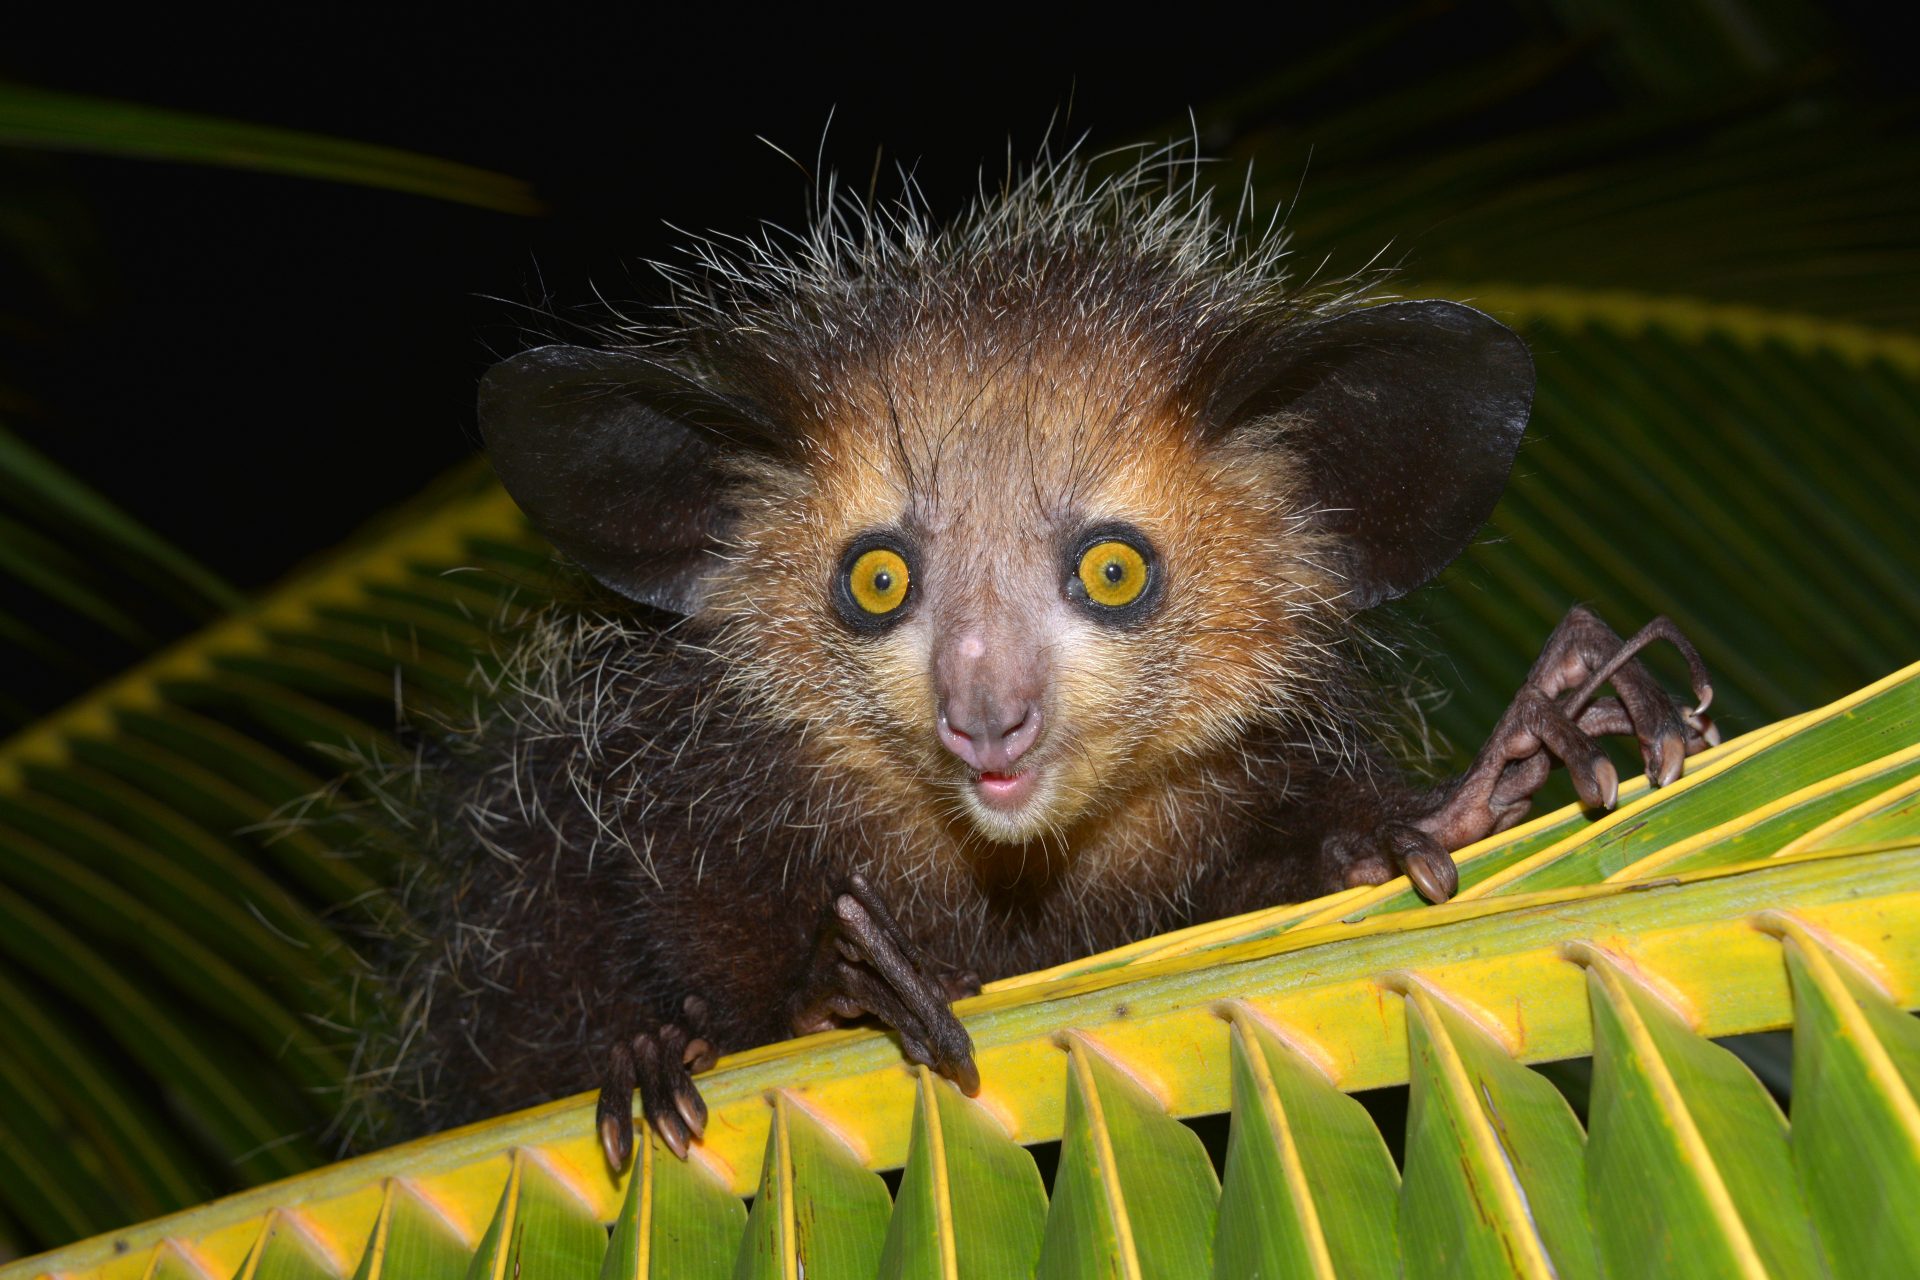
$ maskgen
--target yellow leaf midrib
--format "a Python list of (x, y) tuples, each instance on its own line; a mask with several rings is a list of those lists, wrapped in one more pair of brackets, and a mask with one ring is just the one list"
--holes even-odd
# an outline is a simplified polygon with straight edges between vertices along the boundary
[[(1897, 1064), (1893, 1060), (1836, 966), (1841, 964), (1805, 925), (1786, 913), (1772, 913), (1761, 924), (1778, 934), (1784, 945), (1796, 949), (1800, 959), (1823, 993), (1877, 1091), (1899, 1119), (1898, 1138), (1906, 1145), (1916, 1162), (1920, 1162), (1920, 1106), (1908, 1089)], [(1861, 981), (1873, 986), (1870, 976), (1861, 975)]]
[(1532, 1280), (1553, 1280), (1557, 1274), (1547, 1254), (1529, 1206), (1523, 1200), (1513, 1159), (1501, 1147), (1485, 1119), (1467, 1067), (1427, 988), (1411, 980), (1402, 992), (1423, 1023), (1438, 1067), (1438, 1081), (1451, 1097), (1453, 1113), (1461, 1118), (1465, 1137), (1477, 1153), (1479, 1166), (1490, 1171), (1507, 1170), (1508, 1177), (1493, 1176), (1490, 1187), (1501, 1221), (1513, 1229), (1501, 1233), (1518, 1274)]
[(1118, 1162), (1106, 1121), (1104, 1102), (1087, 1056), (1092, 1050), (1077, 1040), (1069, 1047), (1069, 1061), (1087, 1113), (1088, 1132), (1093, 1144), (1097, 1171), (1114, 1227), (1120, 1280), (1142, 1280), (1142, 1273), (1125, 1195), (1119, 1176)]
[(1768, 1280), (1768, 1273), (1693, 1114), (1626, 985), (1629, 980), (1598, 949), (1580, 949), (1589, 973), (1606, 989), (1608, 1000), (1639, 1060), (1644, 1075), (1687, 1158), (1676, 1165), (1689, 1171), (1743, 1280)]
[(1264, 1050), (1247, 1027), (1245, 1019), (1251, 1015), (1243, 1013), (1233, 1020), (1233, 1034), (1238, 1039), (1263, 1104), (1261, 1108), (1268, 1118), (1268, 1131), (1278, 1151), (1284, 1176), (1294, 1191), (1293, 1200), (1314, 1275), (1322, 1280), (1337, 1280), (1318, 1205), (1310, 1186), (1294, 1135), (1292, 1122), (1283, 1105)]

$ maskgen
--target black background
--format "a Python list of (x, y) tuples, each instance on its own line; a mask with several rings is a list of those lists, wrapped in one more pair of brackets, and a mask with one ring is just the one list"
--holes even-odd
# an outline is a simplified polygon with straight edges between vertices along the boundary
[[(1107, 146), (1175, 136), (1198, 108), (1203, 147), (1230, 138), (1236, 122), (1218, 105), (1285, 62), (1403, 6), (1358, 5), (1239, 19), (1190, 11), (1163, 28), (1110, 11), (1081, 18), (918, 8), (763, 18), (715, 6), (692, 17), (631, 9), (622, 17), (527, 10), (503, 22), (280, 14), (12, 40), (0, 53), (0, 74), (18, 81), (396, 146), (524, 178), (549, 211), (528, 219), (377, 190), (201, 167), (61, 155), (35, 159), (78, 267), (72, 290), (31, 310), (35, 324), (0, 338), (3, 381), (28, 397), (8, 425), (243, 588), (261, 588), (474, 451), (472, 391), (486, 363), (529, 342), (527, 301), (644, 303), (661, 292), (644, 260), (673, 257), (686, 229), (742, 233), (803, 222), (817, 157), (855, 186), (897, 190), (899, 167), (910, 167), (934, 208), (949, 211), (1047, 136)], [(1537, 35), (1552, 25), (1509, 5), (1432, 6), (1415, 39), (1369, 62), (1368, 75), (1400, 59), (1409, 71)], [(1573, 110), (1595, 87), (1572, 77), (1547, 89), (1536, 110)], [(1258, 159), (1290, 178), (1311, 165), (1307, 148)]]

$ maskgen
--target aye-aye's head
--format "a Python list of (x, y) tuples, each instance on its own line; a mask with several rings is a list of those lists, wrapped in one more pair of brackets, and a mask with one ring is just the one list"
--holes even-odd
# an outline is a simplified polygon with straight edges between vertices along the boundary
[(542, 346), (494, 367), (481, 390), (480, 423), (502, 480), (542, 532), (615, 592), (678, 615), (727, 658), (740, 688), (822, 765), (864, 773), (911, 805), (964, 816), (981, 837), (1012, 842), (1060, 833), (1240, 742), (1255, 725), (1311, 719), (1352, 613), (1425, 583), (1466, 546), (1502, 492), (1531, 405), (1532, 365), (1519, 338), (1483, 314), (1455, 303), (1304, 300), (1285, 290), (1277, 237), (1240, 241), (1191, 189), (1156, 197), (1148, 169), (1099, 185), (1071, 164), (1047, 168), (942, 232), (913, 209), (835, 211), (794, 253), (761, 246), (735, 258), (707, 257), (702, 286), (681, 299), (680, 326), (618, 349)]

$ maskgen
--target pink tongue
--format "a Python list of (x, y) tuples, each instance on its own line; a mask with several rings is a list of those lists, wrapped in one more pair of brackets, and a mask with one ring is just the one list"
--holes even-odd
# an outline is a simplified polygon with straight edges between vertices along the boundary
[(1015, 775), (995, 772), (983, 772), (978, 775), (980, 781), (998, 783), (1011, 781)]

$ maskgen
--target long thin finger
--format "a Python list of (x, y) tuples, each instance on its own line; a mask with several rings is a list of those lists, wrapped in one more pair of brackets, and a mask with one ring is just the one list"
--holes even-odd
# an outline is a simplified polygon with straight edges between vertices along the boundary
[(1625, 707), (1618, 698), (1598, 698), (1580, 714), (1575, 722), (1580, 731), (1594, 738), (1627, 735), (1634, 732), (1633, 722)]
[(850, 894), (842, 894), (833, 904), (834, 911), (849, 940), (855, 944), (861, 954), (849, 958), (863, 961), (881, 974), (897, 989), (905, 990), (917, 984), (918, 974), (869, 907)]
[(883, 898), (863, 875), (856, 873), (849, 877), (848, 892), (858, 900), (882, 933), (889, 938), (909, 963), (918, 971), (930, 968), (924, 955), (906, 932), (897, 922)]
[(1619, 774), (1597, 744), (1577, 727), (1558, 706), (1544, 698), (1535, 698), (1526, 705), (1522, 715), (1526, 725), (1566, 767), (1576, 791), (1584, 803), (1593, 808), (1611, 809), (1617, 800)]
[(596, 1124), (603, 1152), (611, 1169), (617, 1172), (624, 1169), (633, 1149), (632, 1105), (636, 1079), (635, 1065), (631, 1049), (627, 1043), (619, 1042), (610, 1051), (596, 1108)]
[(1616, 672), (1656, 640), (1666, 640), (1680, 652), (1688, 667), (1690, 684), (1698, 703), (1692, 710), (1695, 715), (1703, 713), (1711, 703), (1713, 695), (1711, 678), (1702, 659), (1691, 642), (1668, 618), (1662, 616), (1654, 619), (1625, 641), (1612, 656), (1593, 669), (1569, 705), (1569, 712), (1583, 708), (1602, 685), (1611, 680)]

